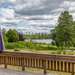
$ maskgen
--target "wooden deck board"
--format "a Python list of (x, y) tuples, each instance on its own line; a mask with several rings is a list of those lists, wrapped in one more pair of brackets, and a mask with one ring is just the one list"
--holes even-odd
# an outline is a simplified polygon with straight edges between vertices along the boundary
[[(21, 71), (13, 70), (8, 69), (0, 68), (0, 75), (45, 75), (43, 73), (37, 73), (31, 72), (27, 72), (23, 71), (25, 72)], [(64, 75), (62, 74), (67, 75), (72, 75), (68, 73), (56, 72), (52, 72), (52, 71), (46, 74), (47, 75)]]

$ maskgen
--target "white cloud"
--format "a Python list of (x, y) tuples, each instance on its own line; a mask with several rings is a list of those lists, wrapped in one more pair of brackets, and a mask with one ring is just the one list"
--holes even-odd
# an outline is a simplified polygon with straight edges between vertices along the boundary
[(16, 2), (16, 0), (0, 0), (0, 4), (2, 2)]
[[(2, 8), (0, 14), (0, 15), (2, 18), (2, 19), (0, 18), (2, 22), (7, 22), (12, 23), (10, 22), (17, 23), (17, 26), (15, 26), (15, 29), (24, 31), (25, 32), (48, 32), (50, 31), (50, 27), (52, 28), (53, 25), (54, 27), (57, 22), (57, 20), (61, 12), (67, 9), (69, 9), (70, 13), (72, 14), (74, 19), (75, 19), (75, 1), (71, 2), (73, 1), (68, 1), (64, 0), (60, 2), (62, 3), (59, 3), (60, 0), (58, 0), (57, 1), (58, 7), (57, 5), (56, 7), (56, 3), (50, 7), (50, 4), (49, 4), (50, 0), (34, 0), (36, 1), (32, 0), (17, 0), (16, 3), (15, 11), (16, 10), (22, 12), (22, 14), (18, 13), (15, 13), (20, 15), (18, 16), (20, 17), (15, 18), (15, 14), (14, 10), (12, 9), (7, 8), (7, 9)], [(40, 11), (43, 13), (44, 11), (44, 14), (40, 14), (36, 14), (37, 12), (40, 13)], [(15, 0), (9, 0), (7, 1), (14, 2), (15, 2)], [(33, 13), (29, 12), (26, 10), (33, 11), (31, 12)], [(21, 9), (25, 10), (26, 11), (21, 11)], [(25, 12), (27, 11), (27, 15)], [(55, 1), (56, 1), (56, 0), (54, 0), (53, 1)], [(12, 19), (7, 19), (10, 18)], [(13, 25), (12, 27), (14, 28)], [(47, 5), (48, 3), (49, 5)]]
[(70, 7), (69, 10), (70, 12), (75, 11), (75, 7)]
[[(15, 14), (14, 9), (9, 8), (13, 5), (10, 5), (17, 0), (0, 0), (0, 5), (1, 3), (0, 8), (0, 23), (3, 22), (8, 22), (8, 19), (12, 19), (15, 18)], [(3, 2), (3, 6), (2, 4)], [(7, 7), (5, 7), (6, 5)], [(10, 7), (8, 7), (8, 6), (9, 6)]]
[[(24, 12), (25, 13), (26, 11), (30, 11), (31, 12), (31, 11), (33, 12), (34, 10), (41, 10), (44, 9), (44, 6), (43, 3), (45, 0), (35, 0), (35, 1), (34, 0), (24, 0), (25, 2), (21, 4), (22, 1), (19, 2), (19, 0), (16, 1), (19, 2), (19, 3), (16, 5), (16, 7), (15, 7), (15, 11), (17, 11), (17, 12), (22, 11), (22, 14)], [(23, 9), (25, 9), (23, 10)], [(24, 11), (24, 10), (26, 10)]]
[(60, 3), (60, 7), (66, 8), (69, 7), (70, 3), (70, 1), (64, 1), (61, 5)]
[(58, 13), (58, 14), (63, 11), (64, 11), (64, 8), (60, 8), (62, 7), (55, 9), (50, 12), (53, 12)]
[(75, 7), (75, 2), (74, 1), (72, 2), (71, 0), (70, 5), (71, 7)]
[(5, 8), (1, 8), (0, 11), (0, 15), (4, 18), (14, 18), (15, 14), (14, 10), (13, 9)]

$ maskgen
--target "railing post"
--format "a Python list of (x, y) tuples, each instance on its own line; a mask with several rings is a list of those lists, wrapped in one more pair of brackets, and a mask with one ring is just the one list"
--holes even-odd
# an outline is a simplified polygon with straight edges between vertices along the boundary
[(6, 65), (5, 63), (4, 68), (7, 69), (7, 64)]
[(4, 58), (4, 68), (7, 69), (7, 59), (5, 55)]
[(43, 60), (43, 64), (44, 74), (45, 75), (47, 74), (46, 65), (46, 60)]
[(23, 56), (21, 59), (23, 60), (21, 60), (22, 66), (22, 71), (25, 71), (24, 60)]
[(72, 63), (72, 75), (74, 75), (74, 63)]
[(25, 71), (25, 67), (23, 65), (22, 67), (22, 71)]

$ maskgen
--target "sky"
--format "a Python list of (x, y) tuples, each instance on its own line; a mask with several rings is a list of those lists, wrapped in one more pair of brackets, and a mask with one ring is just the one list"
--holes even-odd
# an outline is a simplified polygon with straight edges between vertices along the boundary
[(7, 29), (11, 28), (14, 29), (14, 28), (18, 30), (18, 31), (22, 31), (23, 33), (27, 32), (34, 33), (49, 33), (51, 29), (53, 29), (55, 26), (57, 22), (59, 16), (61, 12), (65, 11), (63, 10), (67, 10), (71, 13), (69, 14), (72, 14), (74, 21), (75, 19), (75, 0), (0, 0), (0, 24), (2, 28), (6, 28)]

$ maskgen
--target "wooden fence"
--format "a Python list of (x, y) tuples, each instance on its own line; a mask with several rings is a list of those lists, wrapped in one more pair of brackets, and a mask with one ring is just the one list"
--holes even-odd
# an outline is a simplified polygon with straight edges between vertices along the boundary
[(4, 64), (5, 68), (7, 68), (7, 65), (20, 66), (22, 67), (22, 71), (26, 70), (25, 69), (25, 67), (29, 67), (34, 68), (43, 69), (44, 71), (44, 75), (46, 75), (46, 71), (49, 70), (56, 71), (65, 72), (72, 73), (72, 75), (74, 75), (75, 71), (74, 69), (75, 67), (75, 56), (71, 56), (59, 55), (53, 55), (41, 54), (27, 53), (22, 53), (8, 52), (3, 52), (5, 53), (1, 53), (0, 56), (0, 64)]

